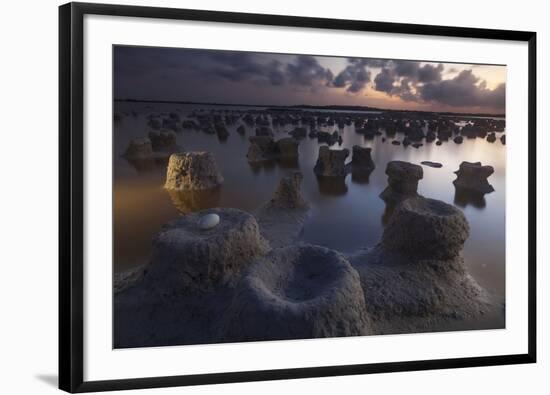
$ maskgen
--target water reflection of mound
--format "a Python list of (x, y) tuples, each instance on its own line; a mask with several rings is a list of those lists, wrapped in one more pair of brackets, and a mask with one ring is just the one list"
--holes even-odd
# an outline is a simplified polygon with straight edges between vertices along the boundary
[(454, 205), (455, 204), (461, 207), (466, 207), (468, 204), (476, 208), (484, 208), (486, 205), (486, 201), (484, 196), (485, 194), (480, 192), (462, 188), (458, 187), (455, 187)]
[(263, 169), (266, 173), (270, 173), (274, 170), (276, 165), (274, 160), (265, 160), (267, 161), (257, 162), (248, 162), (249, 165), (253, 173), (256, 174), (260, 173)]
[(348, 188), (345, 182), (345, 176), (341, 177), (316, 176), (317, 179), (319, 191), (322, 195), (333, 196), (341, 196), (347, 194)]
[(156, 168), (162, 167), (166, 167), (168, 163), (168, 156), (164, 156), (162, 157), (158, 157), (136, 158), (125, 158), (126, 161), (137, 171), (141, 173), (144, 172), (148, 172), (152, 171)]
[(251, 169), (254, 174), (258, 174), (262, 170), (270, 174), (276, 167), (283, 169), (289, 169), (300, 170), (299, 159), (295, 157), (281, 157), (281, 158), (266, 160), (259, 162), (248, 162)]
[(300, 167), (298, 157), (282, 157), (276, 160), (277, 165), (284, 169), (299, 169)]
[(212, 189), (196, 191), (183, 191), (169, 190), (167, 191), (171, 199), (173, 204), (182, 214), (199, 211), (205, 209), (219, 206), (221, 192), (221, 188), (217, 187)]
[(222, 144), (224, 144), (226, 143), (228, 139), (228, 135), (224, 134), (222, 134), (218, 133), (217, 136), (218, 142)]
[(366, 168), (362, 168), (358, 169), (353, 169), (351, 175), (352, 173), (352, 182), (359, 184), (368, 184), (370, 179), (370, 175), (371, 175), (374, 169), (373, 167), (372, 169)]

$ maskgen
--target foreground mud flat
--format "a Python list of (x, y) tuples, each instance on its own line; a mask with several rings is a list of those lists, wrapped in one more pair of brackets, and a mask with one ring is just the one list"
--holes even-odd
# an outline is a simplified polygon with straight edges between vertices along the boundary
[[(469, 226), (461, 210), (440, 201), (426, 198), (417, 194), (417, 186), (422, 177), (422, 167), (405, 162), (390, 162), (387, 168), (388, 186), (380, 195), (387, 204), (386, 226), (379, 244), (346, 255), (328, 248), (299, 242), (300, 231), (308, 215), (309, 205), (300, 194), (301, 175), (297, 173), (283, 178), (272, 199), (252, 213), (226, 208), (215, 208), (185, 215), (167, 224), (153, 241), (153, 256), (149, 265), (115, 277), (114, 347), (130, 347), (390, 334), (457, 329), (481, 329), (484, 318), (501, 309), (467, 272), (461, 253), (464, 243), (469, 235)], [(315, 171), (321, 173), (351, 172), (350, 166), (345, 166), (338, 153), (330, 160), (324, 152)], [(372, 171), (366, 152), (358, 151), (353, 170)], [(222, 181), (213, 166), (200, 166), (216, 184)], [(201, 185), (187, 178), (180, 178), (173, 185)], [(203, 218), (217, 218), (220, 222), (205, 228)]]

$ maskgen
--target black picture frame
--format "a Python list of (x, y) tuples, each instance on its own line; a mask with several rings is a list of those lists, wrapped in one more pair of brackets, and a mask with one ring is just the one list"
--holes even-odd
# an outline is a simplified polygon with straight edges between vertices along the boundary
[[(84, 392), (194, 385), (346, 375), (516, 364), (536, 362), (536, 33), (532, 32), (408, 24), (242, 13), (118, 5), (79, 3), (69, 3), (59, 7), (59, 388), (69, 392)], [(528, 42), (528, 203), (528, 250), (528, 353), (522, 354), (351, 365), (222, 373), (140, 378), (100, 381), (83, 381), (83, 282), (83, 235), (84, 231), (83, 208), (83, 157), (84, 147), (83, 124), (83, 18), (87, 14), (246, 24), (405, 34)]]

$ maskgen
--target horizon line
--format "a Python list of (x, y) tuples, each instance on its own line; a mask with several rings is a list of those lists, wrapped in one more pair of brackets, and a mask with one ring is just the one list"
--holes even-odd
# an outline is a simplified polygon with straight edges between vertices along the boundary
[(151, 99), (115, 98), (113, 102), (132, 102), (155, 103), (191, 104), (206, 105), (231, 106), (254, 107), (279, 108), (316, 108), (320, 109), (325, 108), (331, 108), (335, 109), (339, 108), (344, 109), (352, 109), (350, 108), (362, 109), (365, 111), (398, 112), (432, 113), (447, 115), (479, 116), (506, 117), (506, 112), (502, 113), (492, 113), (482, 112), (478, 113), (472, 112), (435, 111), (421, 110), (393, 109), (387, 109), (361, 105), (311, 105), (307, 104), (287, 105), (246, 104), (238, 103), (240, 104), (208, 102), (199, 102), (180, 100), (157, 100)]

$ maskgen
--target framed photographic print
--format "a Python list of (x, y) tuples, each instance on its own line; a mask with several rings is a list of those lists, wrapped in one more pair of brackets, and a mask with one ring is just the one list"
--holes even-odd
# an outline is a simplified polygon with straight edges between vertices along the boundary
[(96, 391), (526, 363), (536, 362), (536, 156), (536, 34), (527, 32), (83, 3), (70, 3), (60, 7), (60, 263), (60, 300), (59, 359), (60, 388), (70, 392)]

